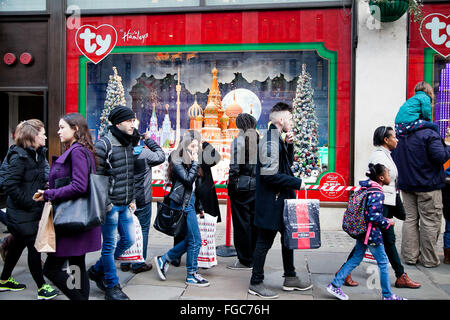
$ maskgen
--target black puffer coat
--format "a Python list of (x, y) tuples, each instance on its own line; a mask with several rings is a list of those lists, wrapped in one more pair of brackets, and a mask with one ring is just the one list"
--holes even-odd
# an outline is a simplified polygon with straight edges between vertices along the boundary
[[(172, 154), (169, 158), (169, 162), (173, 161), (172, 174), (172, 187), (170, 192), (169, 197), (173, 201), (183, 207), (187, 207), (191, 198), (192, 193), (194, 184), (196, 188), (194, 192), (197, 200), (199, 197), (199, 182), (197, 178), (197, 173), (200, 166), (198, 162), (192, 161), (190, 168), (185, 165), (180, 158), (172, 160)], [(195, 201), (196, 212), (200, 212), (203, 211), (203, 207), (201, 201)]]
[(5, 175), (4, 188), (7, 195), (7, 221), (9, 231), (15, 236), (32, 236), (37, 234), (39, 221), (41, 217), (44, 204), (44, 202), (35, 202), (32, 198), (38, 189), (44, 189), (48, 180), (49, 166), (46, 156), (47, 149), (42, 147), (36, 150), (32, 148), (24, 148), (17, 146), (13, 146), (8, 154), (8, 169)]
[[(122, 206), (130, 204), (134, 197), (134, 161), (133, 157), (134, 149), (132, 145), (124, 146), (115, 138), (113, 134), (109, 131), (108, 133), (95, 143), (97, 162), (97, 174), (102, 175), (110, 176), (109, 198), (112, 205)], [(107, 155), (111, 149), (110, 157)], [(111, 165), (111, 168), (107, 162), (109, 161)]]

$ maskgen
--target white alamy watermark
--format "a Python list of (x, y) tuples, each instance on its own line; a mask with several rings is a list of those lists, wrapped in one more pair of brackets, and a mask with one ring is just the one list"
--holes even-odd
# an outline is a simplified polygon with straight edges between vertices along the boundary
[(377, 265), (371, 265), (367, 267), (366, 272), (366, 273), (370, 275), (366, 281), (366, 287), (371, 290), (378, 289), (376, 290), (380, 290), (381, 289), (380, 280), (379, 270)]
[(67, 271), (69, 275), (69, 277), (66, 282), (66, 285), (69, 290), (77, 289), (81, 289), (81, 271), (79, 266), (75, 265), (69, 265)]
[(76, 29), (75, 30), (80, 28), (81, 24), (81, 9), (79, 6), (75, 5), (71, 5), (67, 8), (66, 12), (67, 14), (71, 14), (67, 19), (66, 23), (67, 29), (72, 30)]

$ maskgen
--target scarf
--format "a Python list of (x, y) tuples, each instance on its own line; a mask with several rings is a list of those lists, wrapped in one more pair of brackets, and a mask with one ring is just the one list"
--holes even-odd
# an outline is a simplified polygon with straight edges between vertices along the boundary
[(130, 135), (122, 131), (115, 126), (110, 126), (109, 129), (113, 135), (119, 142), (122, 146), (129, 146), (133, 141), (136, 138), (134, 134), (132, 135)]

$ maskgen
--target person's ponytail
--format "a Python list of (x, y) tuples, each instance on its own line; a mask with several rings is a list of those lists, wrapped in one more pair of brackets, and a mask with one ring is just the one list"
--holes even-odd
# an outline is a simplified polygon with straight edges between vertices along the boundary
[(369, 179), (373, 181), (377, 181), (379, 177), (383, 175), (386, 169), (386, 168), (383, 164), (377, 163), (378, 164), (369, 163), (368, 168), (367, 172), (366, 170), (366, 175)]

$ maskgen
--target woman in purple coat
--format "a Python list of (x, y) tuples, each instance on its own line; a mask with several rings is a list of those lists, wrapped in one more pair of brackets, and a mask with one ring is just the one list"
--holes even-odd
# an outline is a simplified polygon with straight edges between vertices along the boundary
[[(87, 194), (89, 183), (90, 164), (93, 174), (96, 170), (95, 159), (95, 150), (86, 120), (80, 113), (66, 114), (60, 121), (58, 134), (62, 143), (68, 149), (59, 157), (54, 156), (49, 176), (49, 190), (38, 190), (42, 194), (36, 201), (50, 201), (56, 204), (60, 202), (78, 198)], [(85, 258), (86, 253), (101, 250), (101, 227), (96, 227), (87, 231), (70, 236), (56, 235), (56, 252), (48, 254), (44, 267), (44, 274), (49, 279), (71, 300), (89, 300), (89, 279), (86, 271)], [(61, 269), (68, 260), (71, 274), (75, 276), (75, 281), (69, 280), (69, 274)]]

